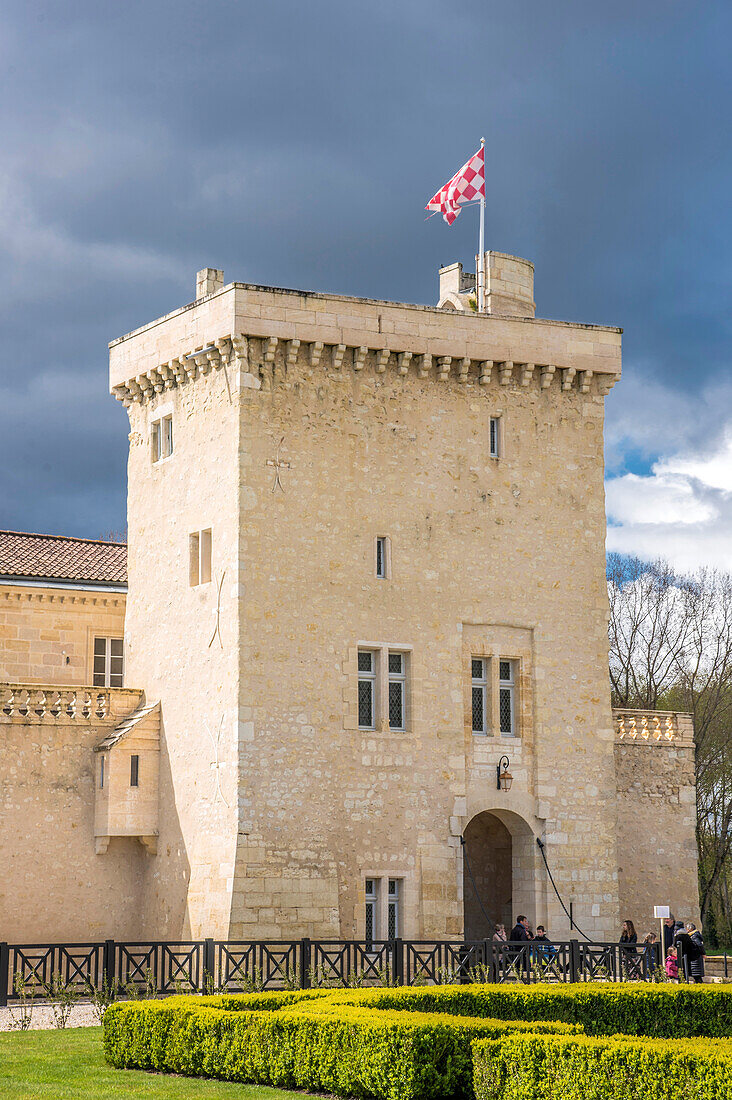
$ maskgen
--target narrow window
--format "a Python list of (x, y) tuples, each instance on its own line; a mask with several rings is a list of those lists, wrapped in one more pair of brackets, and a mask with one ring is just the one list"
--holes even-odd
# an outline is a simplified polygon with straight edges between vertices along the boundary
[(200, 551), (201, 555), (200, 566), (200, 583), (204, 584), (211, 581), (212, 562), (212, 533), (211, 529), (207, 529), (200, 532)]
[(405, 704), (406, 670), (405, 655), (401, 653), (389, 652), (388, 657), (388, 694), (389, 728), (394, 730), (401, 731), (405, 729)]
[(500, 457), (500, 418), (495, 418), (491, 417), (489, 423), (489, 435), (490, 457)]
[(358, 650), (358, 724), (361, 729), (373, 729), (375, 724), (376, 667), (376, 655), (373, 651), (365, 650)]
[(388, 939), (394, 939), (400, 936), (401, 931), (400, 908), (400, 879), (388, 879), (388, 886), (387, 911), (388, 935)]
[(161, 423), (158, 419), (151, 424), (151, 458), (152, 462), (156, 462), (160, 460), (162, 453)]
[(191, 586), (197, 586), (200, 582), (200, 533), (196, 532), (189, 535), (189, 582)]
[(368, 878), (365, 882), (365, 937), (368, 950), (371, 946), (373, 941), (378, 935), (378, 892), (379, 880)]
[(93, 657), (93, 686), (100, 687), (122, 687), (124, 679), (123, 639), (102, 637), (96, 636), (94, 640)]
[(100, 789), (104, 788), (105, 770), (105, 756), (100, 754)]
[(387, 579), (388, 559), (387, 541), (386, 537), (377, 537), (376, 542), (376, 578)]
[(172, 415), (164, 418), (161, 423), (162, 427), (162, 457), (169, 457), (173, 452), (173, 424)]
[(130, 787), (139, 787), (139, 755), (131, 755), (130, 760)]
[(472, 658), (472, 733), (477, 734), (487, 734), (487, 660), (483, 658)]
[(499, 696), (500, 730), (501, 734), (513, 736), (515, 732), (515, 682), (514, 673), (515, 661), (500, 659), (499, 664)]

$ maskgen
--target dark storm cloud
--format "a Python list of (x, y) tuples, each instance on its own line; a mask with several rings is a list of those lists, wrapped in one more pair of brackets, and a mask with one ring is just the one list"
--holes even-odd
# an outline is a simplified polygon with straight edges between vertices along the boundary
[(730, 8), (728, 4), (531, 2), (449, 5), (443, 2), (339, 3), (97, 3), (9, 3), (0, 17), (0, 122), (4, 153), (0, 167), (0, 321), (2, 328), (0, 526), (94, 535), (122, 525), (127, 416), (106, 394), (106, 344), (112, 338), (191, 299), (195, 270), (204, 265), (222, 266), (232, 279), (426, 302), (435, 301), (437, 265), (475, 252), (475, 215), (467, 210), (452, 229), (423, 217), (424, 202), (485, 138), (488, 170), (487, 244), (534, 259), (539, 314), (620, 324), (626, 328), (626, 370), (690, 394), (726, 369), (729, 341), (729, 63)]

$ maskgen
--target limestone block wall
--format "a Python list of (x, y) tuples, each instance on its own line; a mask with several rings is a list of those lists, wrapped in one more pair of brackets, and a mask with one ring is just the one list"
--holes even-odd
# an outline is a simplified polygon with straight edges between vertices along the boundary
[(618, 861), (621, 919), (631, 918), (639, 931), (657, 930), (652, 911), (655, 905), (669, 905), (676, 919), (699, 921), (698, 860), (695, 834), (696, 822), (696, 798), (693, 742), (689, 739), (674, 744), (650, 740), (618, 741), (615, 745), (615, 767), (618, 795)]
[(108, 593), (96, 591), (3, 584), (0, 588), (0, 680), (19, 683), (52, 683), (59, 686), (92, 684), (93, 654), (93, 640), (96, 635), (123, 638), (126, 595), (122, 592)]
[[(45, 714), (40, 718), (34, 709), (30, 715), (0, 713), (0, 758), (4, 762), (0, 790), (0, 849), (3, 854), (3, 870), (0, 879), (0, 938), (10, 942), (78, 942), (108, 938), (137, 939), (142, 935), (141, 916), (145, 852), (136, 840), (114, 838), (104, 856), (96, 855), (94, 837), (94, 794), (98, 776), (94, 748), (106, 733), (139, 702), (141, 692), (111, 689), (103, 692), (108, 704), (106, 717), (84, 717), (80, 710), (86, 693), (80, 693), (77, 716)], [(3, 692), (4, 707), (10, 694)]]
[[(251, 390), (241, 410), (241, 705), (248, 732), (239, 752), (242, 817), (232, 918), (233, 933), (245, 937), (263, 925), (269, 934), (364, 936), (363, 879), (399, 877), (405, 892), (405, 936), (460, 936), (463, 926), (463, 889), (459, 834), (473, 815), (490, 808), (515, 814), (515, 881), (534, 918), (559, 929), (559, 905), (547, 895), (535, 837), (544, 834), (555, 873), (588, 933), (614, 936), (618, 915), (613, 737), (608, 692), (602, 465), (602, 398), (521, 385), (520, 373), (487, 386), (469, 375), (461, 385), (379, 370), (379, 354), (368, 353), (359, 372), (332, 366), (332, 353), (312, 372), (307, 354), (285, 361), (285, 347), (258, 369), (264, 392)], [(467, 728), (471, 654), (511, 656), (521, 664), (521, 738), (475, 738)], [(407, 730), (360, 731), (356, 719), (358, 646), (407, 653), (410, 679)], [(378, 534), (391, 538), (391, 580), (375, 578), (374, 547)], [(490, 416), (503, 417), (505, 456), (491, 461), (486, 450)], [(495, 791), (495, 764), (508, 751), (516, 776), (511, 794)], [(271, 461), (281, 440), (283, 491), (272, 492)]]
[[(233, 404), (231, 376), (224, 370), (208, 374), (190, 361), (191, 384), (182, 388), (151, 390), (145, 402), (130, 403), (130, 445), (128, 469), (128, 599), (125, 651), (129, 681), (144, 684), (148, 700), (160, 700), (160, 820), (157, 854), (148, 858), (144, 890), (144, 929), (153, 938), (228, 937), (237, 825), (238, 677), (238, 524), (237, 495), (238, 405)], [(211, 531), (211, 580), (190, 584), (190, 536), (203, 531)], [(168, 415), (173, 416), (173, 454), (154, 464), (151, 453), (151, 424)], [(203, 335), (192, 342), (203, 347), (207, 338)]]

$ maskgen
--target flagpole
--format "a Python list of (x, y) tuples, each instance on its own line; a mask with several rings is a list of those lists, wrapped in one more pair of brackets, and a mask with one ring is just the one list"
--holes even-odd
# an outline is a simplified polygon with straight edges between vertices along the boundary
[(485, 191), (486, 187), (485, 176), (485, 162), (484, 151), (485, 139), (481, 137), (481, 149), (483, 150), (484, 180), (483, 194), (480, 199), (479, 234), (478, 262), (476, 275), (478, 286), (478, 294), (477, 309), (478, 313), (485, 313), (485, 262), (484, 258), (485, 254), (484, 234), (485, 212)]

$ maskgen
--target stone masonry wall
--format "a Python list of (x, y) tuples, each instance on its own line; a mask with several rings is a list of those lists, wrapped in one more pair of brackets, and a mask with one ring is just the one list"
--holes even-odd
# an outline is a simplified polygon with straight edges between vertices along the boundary
[(615, 744), (615, 765), (618, 794), (618, 848), (621, 919), (632, 918), (638, 931), (658, 930), (653, 915), (654, 905), (669, 905), (677, 920), (699, 920), (698, 875), (697, 871), (695, 771), (693, 745), (622, 741)]
[(56, 588), (14, 585), (0, 585), (0, 681), (61, 686), (92, 684), (93, 649), (94, 635), (123, 638), (126, 594)]
[(0, 879), (0, 939), (15, 943), (99, 941), (106, 938), (137, 939), (142, 935), (141, 920), (143, 872), (146, 857), (139, 842), (130, 838), (114, 838), (103, 857), (95, 853), (94, 822), (94, 791), (98, 776), (94, 748), (116, 722), (135, 708), (141, 693), (120, 689), (107, 692), (111, 700), (110, 717), (104, 721), (62, 717), (9, 717), (0, 712), (0, 758), (4, 765), (0, 787), (0, 849), (4, 865)]
[[(147, 858), (143, 926), (153, 938), (228, 937), (237, 823), (236, 769), (238, 745), (237, 494), (238, 405), (232, 402), (231, 379), (220, 371), (182, 388), (154, 394), (148, 402), (130, 406), (130, 433), (128, 511), (128, 567), (129, 589), (125, 648), (128, 682), (144, 684), (148, 701), (161, 701), (160, 752), (160, 831), (157, 854)], [(189, 576), (189, 535), (212, 529), (212, 576), (210, 581), (192, 587)], [(151, 422), (169, 414), (173, 416), (173, 456), (156, 463), (151, 462)]]

